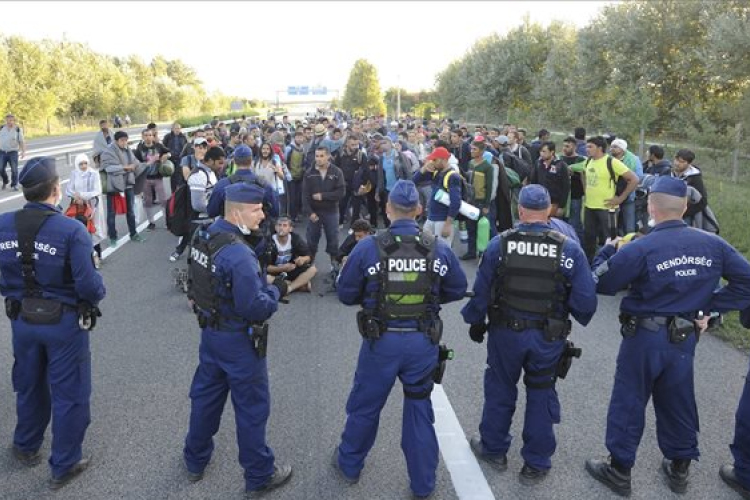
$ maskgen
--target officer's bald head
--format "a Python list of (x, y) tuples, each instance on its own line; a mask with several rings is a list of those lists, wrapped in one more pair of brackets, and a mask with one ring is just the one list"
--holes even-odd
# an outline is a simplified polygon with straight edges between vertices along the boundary
[(681, 219), (687, 208), (687, 198), (674, 196), (667, 194), (658, 192), (656, 193), (651, 193), (648, 198), (648, 204), (650, 213), (657, 223), (666, 220)]

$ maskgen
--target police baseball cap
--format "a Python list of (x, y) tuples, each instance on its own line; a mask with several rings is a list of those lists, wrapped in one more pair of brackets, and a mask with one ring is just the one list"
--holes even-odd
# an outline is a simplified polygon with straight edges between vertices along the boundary
[(266, 192), (259, 185), (240, 182), (238, 183), (232, 184), (226, 188), (226, 200), (232, 202), (247, 204), (262, 204)]
[(650, 191), (652, 193), (661, 193), (672, 196), (683, 198), (687, 196), (687, 185), (685, 181), (675, 177), (669, 176), (659, 176), (653, 184)]
[(239, 145), (234, 151), (234, 159), (243, 159), (252, 158), (253, 156), (252, 150), (248, 146), (244, 145)]
[(19, 179), (20, 184), (25, 188), (29, 188), (44, 182), (49, 181), (57, 177), (55, 157), (35, 157), (28, 160), (20, 174)]
[(523, 207), (530, 210), (544, 210), (549, 208), (551, 203), (549, 192), (544, 186), (537, 184), (530, 184), (522, 188), (519, 197), (519, 204)]
[(419, 203), (419, 194), (413, 181), (407, 180), (398, 180), (391, 190), (389, 196), (389, 201), (393, 204), (407, 208), (415, 208)]

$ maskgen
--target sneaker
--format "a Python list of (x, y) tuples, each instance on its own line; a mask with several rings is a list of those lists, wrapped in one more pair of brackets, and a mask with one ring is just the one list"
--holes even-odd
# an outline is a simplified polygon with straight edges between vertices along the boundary
[(288, 482), (292, 475), (292, 467), (288, 465), (275, 465), (273, 474), (267, 483), (260, 487), (254, 490), (250, 490), (246, 491), (245, 498), (248, 499), (257, 498), (273, 490), (282, 486)]
[(744, 499), (750, 500), (750, 489), (744, 487), (739, 481), (736, 476), (735, 467), (731, 465), (726, 464), (721, 466), (719, 473), (720, 477), (726, 484), (737, 492)]
[(49, 484), (50, 489), (54, 490), (58, 490), (63, 487), (87, 469), (90, 464), (90, 458), (83, 458), (66, 472), (63, 475), (56, 478), (52, 477)]
[(101, 258), (96, 254), (95, 253), (92, 257), (94, 266), (97, 270), (101, 268)]
[(632, 491), (630, 470), (617, 467), (612, 464), (611, 458), (608, 460), (590, 459), (586, 461), (586, 469), (589, 474), (597, 480), (606, 486), (615, 493), (621, 496), (630, 496)]
[(549, 472), (549, 469), (538, 469), (531, 466), (525, 463), (522, 468), (519, 474), (519, 479), (522, 484), (526, 486), (532, 486), (537, 484), (543, 481), (547, 476)]
[(154, 231), (156, 228), (156, 224), (154, 222), (150, 222), (147, 227), (147, 230), (152, 231)]
[(501, 455), (497, 454), (487, 454), (484, 450), (480, 437), (472, 437), (469, 444), (476, 457), (487, 463), (500, 472), (507, 470), (507, 457), (505, 454)]
[(689, 459), (681, 459), (671, 460), (664, 458), (662, 462), (662, 470), (667, 478), (669, 487), (672, 492), (679, 494), (683, 494), (687, 491), (690, 461)]
[(13, 186), (11, 189), (12, 191), (17, 192), (19, 191), (19, 188), (17, 186)]
[(40, 464), (42, 460), (41, 454), (38, 450), (34, 452), (26, 452), (21, 450), (14, 445), (12, 448), (12, 453), (15, 459), (22, 463), (25, 467), (33, 467)]
[(109, 241), (109, 246), (111, 247), (115, 247), (118, 245), (118, 241), (117, 238), (110, 238)]
[(4, 182), (2, 186), (2, 190), (6, 190), (7, 188), (7, 182)]
[(355, 477), (350, 477), (345, 474), (341, 468), (339, 464), (338, 457), (339, 459), (338, 447), (336, 447), (332, 453), (331, 462), (332, 467), (336, 470), (338, 477), (348, 484), (351, 485), (357, 484), (360, 478), (359, 475)]
[(194, 483), (201, 481), (204, 477), (205, 470), (201, 470), (200, 472), (193, 472), (189, 470), (187, 470), (187, 477), (189, 482)]
[(130, 239), (132, 241), (138, 243), (142, 243), (146, 241), (146, 239), (142, 236), (140, 234), (136, 233), (136, 234), (131, 236)]
[(181, 255), (181, 253), (174, 251), (170, 256), (169, 258), (170, 262), (175, 262), (180, 259)]

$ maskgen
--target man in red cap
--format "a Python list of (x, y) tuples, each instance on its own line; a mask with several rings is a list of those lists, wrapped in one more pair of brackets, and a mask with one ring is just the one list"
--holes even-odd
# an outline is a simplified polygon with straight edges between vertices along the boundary
[[(426, 180), (431, 180), (433, 189), (429, 207), (429, 215), (423, 229), (430, 232), (441, 239), (451, 247), (453, 236), (453, 222), (458, 214), (461, 203), (461, 188), (460, 173), (450, 168), (448, 162), (451, 153), (444, 147), (438, 147), (428, 156), (423, 167), (414, 174), (413, 180), (416, 185)], [(435, 196), (440, 189), (447, 192), (450, 198), (450, 204), (446, 206), (436, 200)]]

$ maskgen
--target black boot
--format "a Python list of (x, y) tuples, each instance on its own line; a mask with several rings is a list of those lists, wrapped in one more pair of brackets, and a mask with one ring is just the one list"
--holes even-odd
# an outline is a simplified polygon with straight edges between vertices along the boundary
[(719, 473), (722, 480), (729, 486), (737, 492), (745, 499), (750, 500), (750, 489), (744, 487), (739, 481), (736, 476), (734, 466), (726, 464), (721, 466)]
[(12, 448), (12, 453), (14, 457), (26, 467), (33, 467), (40, 464), (42, 460), (41, 454), (38, 450), (34, 452), (25, 452), (21, 450), (14, 445)]
[(632, 491), (631, 486), (631, 478), (630, 469), (617, 464), (614, 460), (605, 460), (591, 459), (586, 461), (586, 469), (592, 477), (599, 481), (616, 493), (621, 496), (630, 496)]
[(287, 483), (292, 475), (292, 467), (288, 465), (275, 465), (273, 474), (267, 483), (259, 488), (250, 491), (246, 491), (245, 498), (249, 499), (254, 498), (258, 498), (269, 492)]
[(525, 463), (522, 468), (519, 475), (519, 479), (522, 484), (526, 486), (533, 486), (543, 481), (547, 476), (549, 472), (549, 469), (538, 469), (531, 466)]
[(472, 437), (470, 440), (470, 446), (476, 457), (483, 461), (484, 461), (500, 472), (507, 470), (507, 455), (496, 455), (486, 454), (480, 437)]
[(675, 493), (683, 494), (687, 491), (689, 472), (689, 468), (691, 460), (687, 459), (676, 459), (671, 461), (665, 458), (662, 460), (662, 469), (668, 479), (669, 489)]
[(87, 469), (90, 464), (90, 458), (83, 458), (74, 465), (66, 472), (62, 476), (56, 477), (52, 477), (49, 484), (50, 489), (57, 490), (67, 485), (71, 481)]

